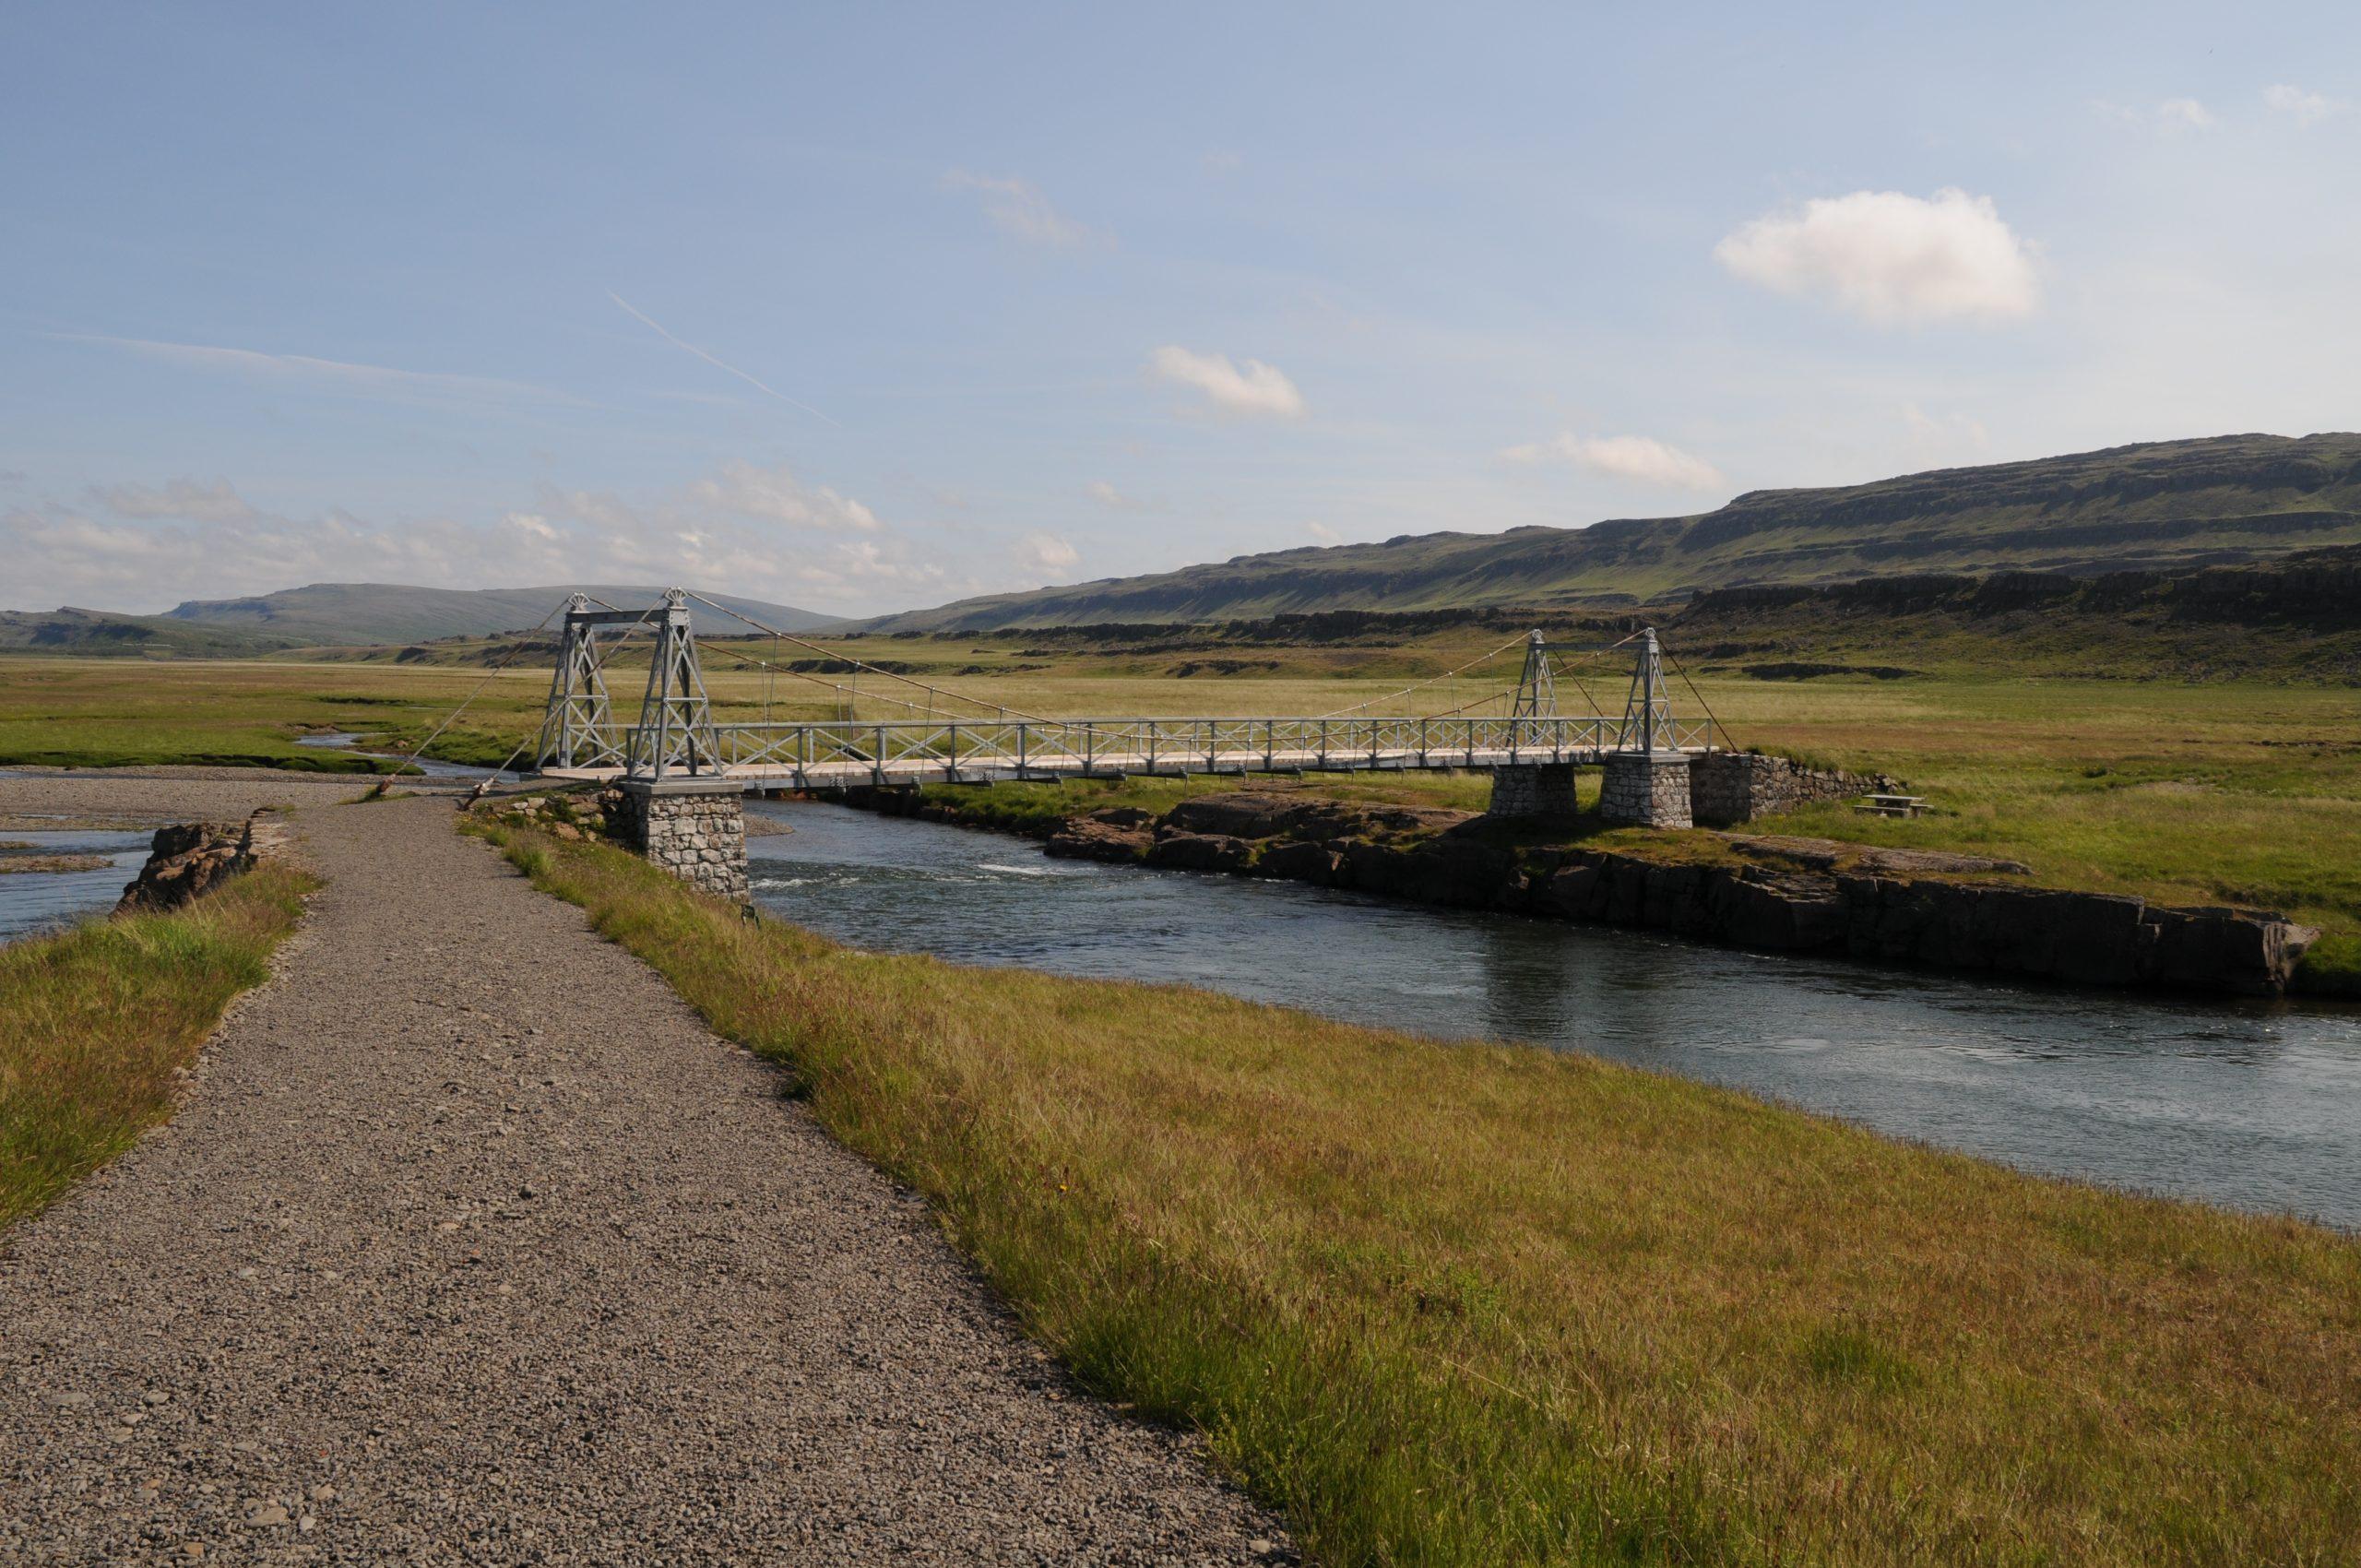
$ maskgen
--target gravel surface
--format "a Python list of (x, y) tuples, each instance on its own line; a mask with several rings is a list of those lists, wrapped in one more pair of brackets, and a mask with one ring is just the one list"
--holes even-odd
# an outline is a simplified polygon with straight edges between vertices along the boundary
[[(1133, 1421), (1073, 1390), (945, 1246), (923, 1205), (827, 1138), (762, 1063), (711, 1036), (659, 980), (452, 828), (447, 801), (304, 810), (305, 855), (327, 879), (273, 985), (243, 1001), (210, 1048), (176, 1120), (0, 1244), (0, 1562), (1253, 1562), (1289, 1555), (1276, 1524), (1209, 1473), (1193, 1441)], [(128, 803), (141, 780), (80, 778), (54, 809), (100, 809), (85, 787)], [(285, 800), (284, 779), (224, 782), (262, 795)]]

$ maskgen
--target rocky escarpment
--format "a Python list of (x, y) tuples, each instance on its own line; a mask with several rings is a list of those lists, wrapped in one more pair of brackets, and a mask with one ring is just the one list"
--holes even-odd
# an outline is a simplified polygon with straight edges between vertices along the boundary
[[(2281, 995), (2317, 931), (2265, 910), (2163, 907), (2140, 897), (2024, 886), (2021, 863), (1925, 851), (1875, 849), (1829, 840), (1703, 833), (1682, 842), (1679, 859), (1572, 842), (1535, 843), (1513, 829), (1461, 811), (1358, 805), (1291, 794), (1241, 791), (1186, 801), (1160, 817), (1138, 808), (1115, 808), (1065, 820), (1046, 841), (1051, 855), (1290, 879), (1411, 900), (1652, 929), (1766, 951), (1837, 955), (2103, 985), (2255, 995)], [(905, 792), (865, 803), (955, 821), (960, 814)]]
[(175, 909), (208, 892), (284, 847), (286, 832), (267, 809), (254, 813), (243, 823), (203, 822), (172, 825), (159, 829), (152, 838), (149, 857), (136, 878), (125, 887), (115, 913), (151, 912)]

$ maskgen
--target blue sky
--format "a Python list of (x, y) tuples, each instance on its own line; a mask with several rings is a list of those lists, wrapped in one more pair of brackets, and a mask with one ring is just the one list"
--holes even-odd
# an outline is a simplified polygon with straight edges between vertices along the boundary
[(569, 580), (680, 580), (848, 613), (1323, 542), (1703, 511), (1738, 493), (2181, 436), (2360, 424), (2361, 15), (2350, 7), (1545, 7), (10, 6), (0, 29), (0, 606), (141, 609), (328, 578), (496, 587)]

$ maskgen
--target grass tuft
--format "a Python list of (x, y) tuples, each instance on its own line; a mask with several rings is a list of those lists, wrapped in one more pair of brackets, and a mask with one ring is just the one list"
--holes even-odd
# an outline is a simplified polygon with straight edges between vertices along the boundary
[(232, 996), (267, 978), (270, 953), (293, 926), (309, 883), (291, 867), (265, 864), (180, 910), (93, 921), (66, 932), (0, 946), (0, 1228), (38, 1209), (82, 1175), (120, 1153), (171, 1110), (174, 1070), (189, 1063)]
[(1215, 1453), (1328, 1563), (1446, 1565), (1563, 1562), (2167, 1563), (2349, 1561), (2361, 1531), (2361, 1244), (2316, 1228), (2036, 1179), (1712, 1088), (1534, 1048), (1431, 1042), (1180, 988), (1085, 980), (854, 951), (696, 895), (629, 854), (490, 826), (514, 861), (666, 976), (719, 1032), (791, 1066), (813, 1111), (841, 1140), (932, 1198), (954, 1241), (1094, 1390), (1204, 1432)]

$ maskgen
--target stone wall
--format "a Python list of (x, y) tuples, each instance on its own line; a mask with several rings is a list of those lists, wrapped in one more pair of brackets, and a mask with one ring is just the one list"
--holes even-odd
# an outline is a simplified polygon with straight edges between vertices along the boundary
[(1696, 758), (1691, 776), (1691, 811), (1695, 823), (1714, 826), (1734, 826), (1814, 802), (1856, 799), (1868, 793), (1902, 793), (1902, 783), (1885, 775), (1858, 776), (1842, 772), (1809, 768), (1787, 758), (1756, 754), (1712, 753)]
[(742, 788), (735, 781), (693, 778), (655, 783), (626, 781), (621, 787), (613, 830), (652, 862), (706, 893), (742, 902), (751, 897), (746, 855)]
[(1574, 765), (1566, 763), (1508, 766), (1494, 768), (1490, 800), (1486, 815), (1509, 818), (1561, 818), (1573, 816), (1577, 811)]
[(1604, 760), (1600, 814), (1608, 822), (1665, 828), (1685, 828), (1692, 826), (1691, 759), (1683, 754), (1635, 754), (1610, 755)]

